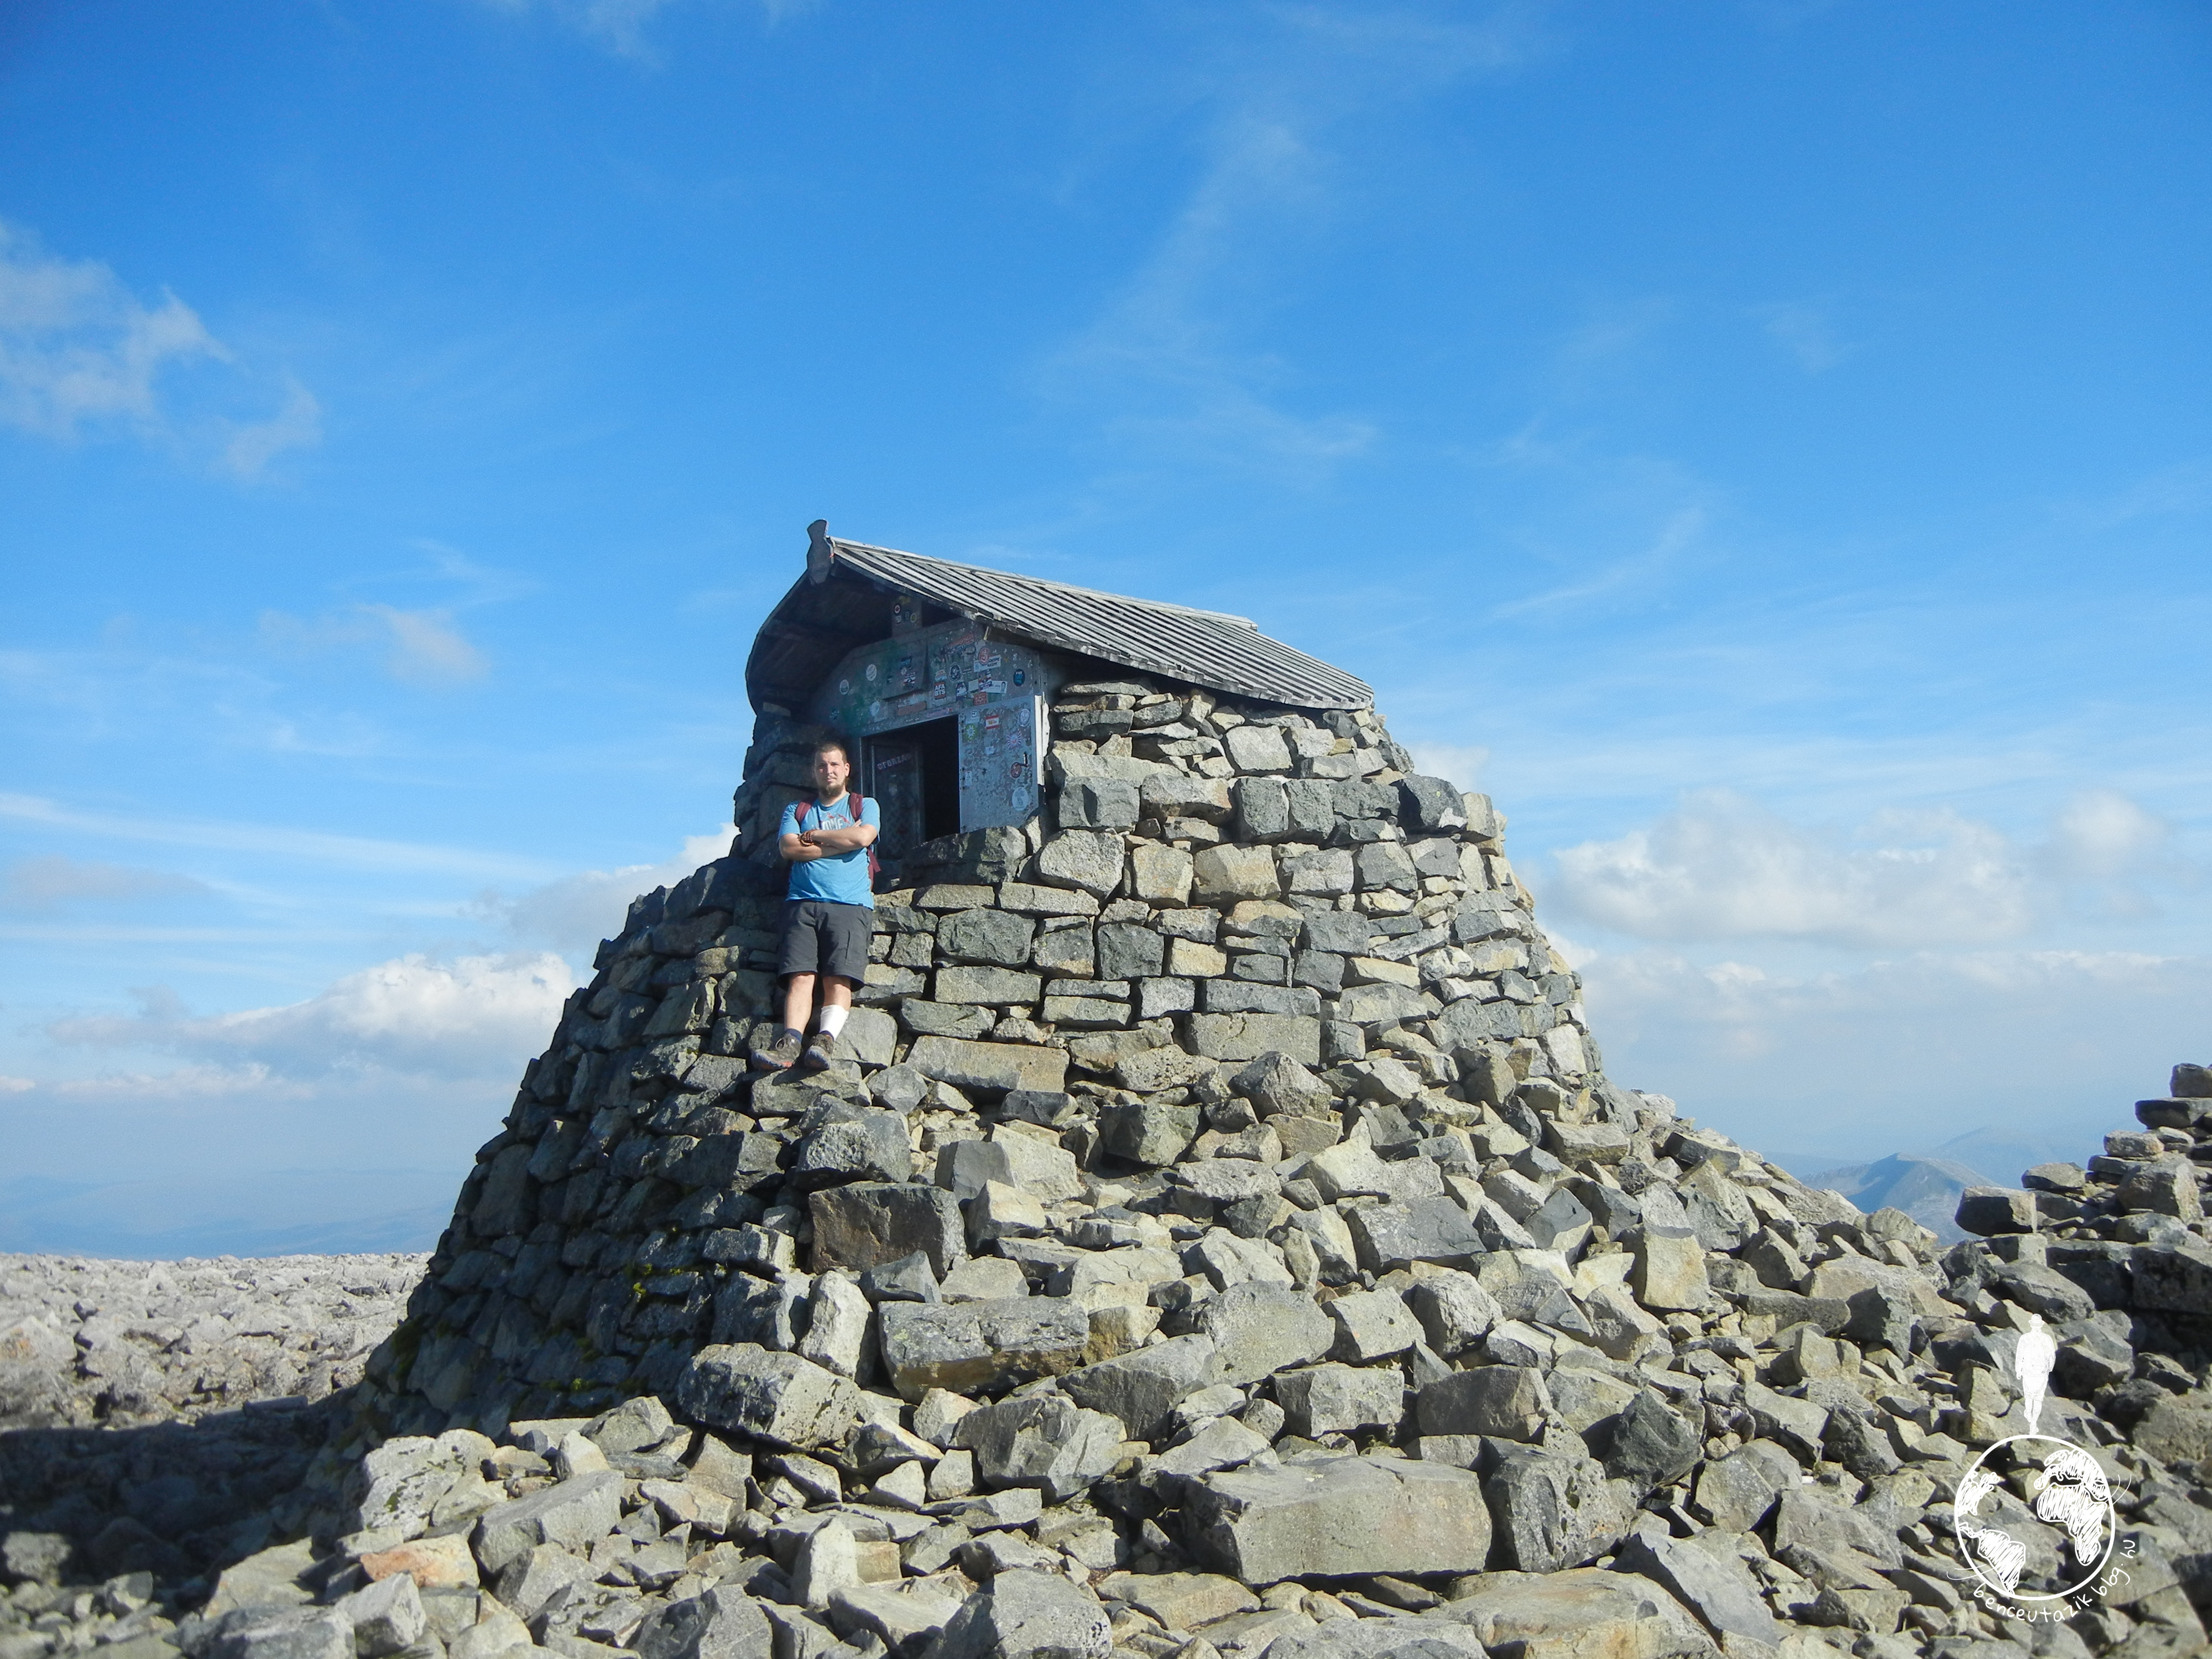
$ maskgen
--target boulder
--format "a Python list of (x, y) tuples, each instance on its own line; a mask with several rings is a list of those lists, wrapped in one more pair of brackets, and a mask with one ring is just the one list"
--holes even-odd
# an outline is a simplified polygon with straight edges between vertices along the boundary
[(896, 1262), (917, 1252), (924, 1255), (939, 1279), (966, 1257), (963, 1220), (957, 1197), (939, 1187), (917, 1183), (862, 1182), (817, 1190), (808, 1201), (814, 1225), (813, 1262), (816, 1271), (843, 1267), (857, 1273)]
[(891, 1303), (878, 1307), (879, 1344), (885, 1369), (901, 1395), (914, 1401), (933, 1388), (968, 1395), (1000, 1391), (1024, 1382), (1073, 1370), (1083, 1363), (1091, 1333), (1089, 1314), (1067, 1297), (1027, 1297), (957, 1304)]
[(1187, 1396), (1220, 1380), (1220, 1355), (1212, 1339), (1191, 1334), (1071, 1371), (1062, 1377), (1059, 1388), (1081, 1405), (1117, 1418), (1131, 1439), (1153, 1441), (1165, 1435), (1175, 1406)]
[[(580, 1552), (613, 1529), (620, 1518), (624, 1479), (618, 1472), (603, 1471), (578, 1476), (501, 1504), (482, 1515), (471, 1534), (475, 1554), (485, 1572), (497, 1574), (537, 1546), (548, 1543)], [(769, 1356), (805, 1366), (794, 1356)], [(702, 1358), (718, 1350), (703, 1350)]]
[(949, 1620), (931, 1653), (931, 1659), (1108, 1659), (1115, 1646), (1107, 1613), (1091, 1592), (1057, 1573), (1027, 1569), (999, 1572), (985, 1589), (969, 1597)]
[(1115, 1417), (1081, 1407), (1062, 1393), (1030, 1393), (967, 1413), (953, 1428), (952, 1445), (973, 1452), (976, 1474), (989, 1487), (1026, 1486), (1041, 1490), (1048, 1503), (1061, 1503), (1109, 1474), (1120, 1455), (1123, 1426)]
[(1490, 1550), (1492, 1525), (1477, 1477), (1467, 1470), (1404, 1459), (1348, 1457), (1309, 1460), (1210, 1474), (1186, 1492), (1185, 1522), (1188, 1544), (1201, 1561), (1254, 1587), (1304, 1577), (1332, 1577), (1382, 1573), (1401, 1577), (1480, 1571)]
[(1349, 1433), (1369, 1427), (1395, 1428), (1404, 1416), (1406, 1391), (1404, 1374), (1395, 1367), (1359, 1367), (1332, 1363), (1278, 1373), (1272, 1384), (1291, 1432), (1310, 1438), (1330, 1433)]
[[(709, 1346), (696, 1353), (683, 1370), (676, 1389), (678, 1404), (691, 1419), (714, 1427), (739, 1431), (776, 1445), (799, 1449), (840, 1443), (854, 1423), (860, 1401), (857, 1390), (851, 1381), (793, 1353), (775, 1352), (750, 1344)], [(580, 1478), (613, 1480), (618, 1492), (622, 1477), (615, 1474)], [(529, 1503), (544, 1493), (517, 1501)]]

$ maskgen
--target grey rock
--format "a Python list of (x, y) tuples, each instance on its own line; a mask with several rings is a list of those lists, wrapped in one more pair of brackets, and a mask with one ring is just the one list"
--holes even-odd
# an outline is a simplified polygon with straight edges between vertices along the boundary
[(1091, 1592), (1055, 1572), (1018, 1569), (997, 1573), (988, 1588), (968, 1598), (947, 1622), (931, 1654), (931, 1659), (1106, 1659), (1113, 1650), (1113, 1637), (1107, 1613)]
[(872, 1303), (932, 1303), (938, 1300), (938, 1277), (929, 1266), (929, 1256), (917, 1249), (912, 1255), (885, 1262), (860, 1273), (860, 1293)]
[(887, 1303), (878, 1308), (879, 1342), (884, 1367), (901, 1395), (914, 1401), (932, 1387), (966, 1395), (1000, 1390), (1046, 1376), (1058, 1375), (1081, 1365), (1090, 1338), (1089, 1316), (1080, 1305), (1061, 1297), (1028, 1297), (957, 1304)]
[(994, 1097), (1013, 1090), (1057, 1091), (1065, 1088), (1067, 1054), (1062, 1049), (1006, 1042), (979, 1042), (932, 1036), (916, 1041), (907, 1062), (923, 1075), (968, 1092)]
[(1528, 1572), (1552, 1572), (1582, 1565), (1612, 1549), (1627, 1527), (1629, 1514), (1598, 1464), (1590, 1459), (1517, 1448), (1502, 1449), (1484, 1485), (1499, 1552), (1509, 1566)]
[(1047, 1391), (1026, 1394), (969, 1412), (954, 1426), (953, 1446), (973, 1451), (976, 1474), (989, 1487), (1024, 1486), (1042, 1490), (1048, 1502), (1060, 1504), (1110, 1474), (1120, 1455), (1123, 1428), (1117, 1418), (1080, 1407), (1062, 1393)]
[(913, 1160), (905, 1117), (891, 1110), (836, 1108), (827, 1120), (805, 1132), (796, 1145), (789, 1171), (791, 1181), (802, 1190), (851, 1182), (903, 1182), (912, 1175)]
[(352, 1626), (355, 1652), (359, 1659), (385, 1659), (421, 1642), (428, 1628), (428, 1618), (413, 1576), (398, 1572), (343, 1597), (337, 1606)]
[(278, 1610), (256, 1610), (242, 1619), (228, 1620), (204, 1652), (201, 1659), (354, 1659), (354, 1633), (343, 1613), (337, 1608), (300, 1607)]
[(679, 1405), (692, 1419), (714, 1427), (740, 1431), (776, 1445), (800, 1449), (840, 1443), (855, 1419), (860, 1400), (853, 1382), (793, 1353), (772, 1352), (753, 1345), (722, 1345), (701, 1349), (684, 1369), (676, 1389)]
[(1310, 1067), (1321, 1064), (1321, 1021), (1300, 1017), (1261, 1014), (1195, 1014), (1185, 1017), (1185, 1045), (1194, 1053), (1224, 1061), (1248, 1061), (1276, 1051)]
[[(1465, 1267), (1488, 1249), (1472, 1217), (1454, 1200), (1437, 1195), (1350, 1208), (1346, 1218), (1363, 1269), (1380, 1274), (1416, 1261)], [(1407, 1162), (1434, 1169), (1426, 1158)]]
[(1187, 1542), (1201, 1561), (1256, 1587), (1297, 1577), (1386, 1573), (1401, 1576), (1480, 1571), (1490, 1553), (1492, 1525), (1478, 1479), (1469, 1471), (1401, 1458), (1313, 1459), (1208, 1475), (1185, 1493)]
[(1497, 1301), (1472, 1274), (1449, 1270), (1420, 1278), (1404, 1293), (1407, 1304), (1421, 1324), (1427, 1346), (1440, 1355), (1450, 1358), (1474, 1346), (1502, 1316)]
[(1423, 1436), (1487, 1436), (1526, 1443), (1537, 1439), (1552, 1404), (1541, 1375), (1531, 1368), (1512, 1365), (1489, 1365), (1459, 1372), (1422, 1387), (1416, 1397), (1416, 1420)]
[(1165, 945), (1162, 935), (1152, 927), (1128, 923), (1109, 923), (1099, 926), (1096, 934), (1097, 972), (1101, 980), (1121, 980), (1157, 975), (1162, 971)]
[(623, 1478), (618, 1472), (605, 1470), (578, 1476), (501, 1504), (481, 1516), (471, 1535), (475, 1554), (486, 1572), (496, 1574), (538, 1545), (550, 1543), (571, 1550), (587, 1550), (591, 1543), (614, 1529), (620, 1518)]
[(496, 1589), (499, 1601), (525, 1621), (536, 1617), (556, 1595), (591, 1583), (597, 1577), (596, 1571), (580, 1553), (573, 1553), (556, 1545), (540, 1544), (506, 1566), (497, 1577)]
[(690, 1599), (674, 1601), (648, 1615), (630, 1640), (629, 1647), (643, 1659), (775, 1659), (775, 1631), (754, 1600), (729, 1587), (717, 1587)]
[(814, 1227), (813, 1262), (817, 1270), (838, 1266), (860, 1272), (893, 1262), (920, 1251), (939, 1279), (966, 1256), (965, 1237), (958, 1200), (937, 1186), (908, 1182), (890, 1183), (860, 1182), (823, 1189), (811, 1194), (810, 1206)]
[(1348, 1291), (1333, 1300), (1326, 1310), (1336, 1326), (1336, 1341), (1331, 1352), (1335, 1358), (1362, 1364), (1403, 1352), (1422, 1340), (1422, 1328), (1395, 1290), (1380, 1289), (1371, 1291)]
[(1149, 1102), (1135, 1102), (1111, 1104), (1101, 1113), (1099, 1121), (1101, 1145), (1110, 1155), (1156, 1168), (1174, 1164), (1198, 1134), (1201, 1119), (1198, 1108)]
[(1060, 793), (1060, 822), (1063, 827), (1120, 830), (1133, 828), (1139, 819), (1140, 802), (1137, 786), (1123, 779), (1071, 780)]
[(1802, 1474), (1796, 1458), (1784, 1448), (1771, 1441), (1754, 1440), (1723, 1456), (1709, 1460), (1698, 1469), (1692, 1504), (1695, 1511), (1723, 1533), (1749, 1532), (1762, 1524), (1782, 1493), (1796, 1486)]
[(1248, 1283), (1232, 1285), (1209, 1301), (1198, 1315), (1197, 1329), (1214, 1349), (1214, 1375), (1206, 1380), (1244, 1384), (1327, 1355), (1336, 1340), (1337, 1327), (1330, 1314), (1305, 1292), (1286, 1286)]
[(1291, 1432), (1310, 1438), (1330, 1433), (1349, 1433), (1365, 1427), (1395, 1427), (1404, 1414), (1406, 1389), (1403, 1374), (1396, 1367), (1358, 1367), (1332, 1363), (1277, 1373), (1272, 1384)]
[(1250, 1100), (1263, 1117), (1281, 1114), (1317, 1116), (1328, 1111), (1332, 1099), (1331, 1089), (1303, 1065), (1280, 1052), (1265, 1053), (1237, 1073), (1230, 1083), (1235, 1093)]
[(1785, 1633), (1768, 1609), (1755, 1577), (1731, 1547), (1732, 1535), (1713, 1532), (1682, 1540), (1666, 1536), (1655, 1528), (1641, 1528), (1631, 1534), (1617, 1553), (1616, 1567), (1652, 1579), (1690, 1610), (1717, 1637), (1731, 1633), (1772, 1644), (1778, 1644)]
[(1703, 1450), (1698, 1430), (1673, 1409), (1656, 1390), (1647, 1388), (1640, 1390), (1616, 1418), (1603, 1457), (1607, 1474), (1629, 1482), (1640, 1494), (1677, 1480), (1696, 1466)]
[(1081, 1405), (1117, 1418), (1131, 1439), (1157, 1440), (1166, 1432), (1176, 1405), (1187, 1396), (1219, 1380), (1220, 1357), (1212, 1340), (1202, 1335), (1184, 1335), (1069, 1372), (1060, 1379), (1060, 1388)]
[(1967, 1188), (1960, 1197), (1954, 1217), (1957, 1225), (1966, 1232), (1984, 1236), (2010, 1233), (2028, 1233), (2037, 1231), (2037, 1213), (2033, 1195), (2025, 1190), (1984, 1186)]

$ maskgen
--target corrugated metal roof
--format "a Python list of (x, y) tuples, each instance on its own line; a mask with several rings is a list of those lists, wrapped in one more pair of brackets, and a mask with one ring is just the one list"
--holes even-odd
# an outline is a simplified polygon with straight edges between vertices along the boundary
[(1364, 681), (1259, 632), (1249, 618), (1098, 591), (826, 537), (817, 529), (809, 560), (810, 570), (764, 625), (747, 678), (753, 681), (779, 623), (819, 633), (823, 606), (806, 604), (801, 592), (811, 584), (835, 585), (841, 575), (866, 577), (887, 590), (907, 592), (1042, 644), (1193, 684), (1298, 708), (1354, 708), (1371, 705), (1373, 692)]

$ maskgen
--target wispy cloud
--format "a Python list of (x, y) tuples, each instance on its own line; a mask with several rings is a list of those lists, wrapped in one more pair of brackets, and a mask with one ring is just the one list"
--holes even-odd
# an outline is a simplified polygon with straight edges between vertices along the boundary
[(80, 903), (148, 900), (211, 892), (205, 883), (175, 872), (80, 860), (57, 854), (25, 859), (11, 866), (0, 879), (0, 910), (24, 913), (52, 912)]
[(204, 820), (144, 818), (74, 809), (40, 797), (0, 793), (0, 817), (110, 840), (263, 854), (316, 864), (363, 870), (458, 873), (490, 879), (545, 881), (558, 873), (541, 861), (510, 854), (345, 836), (279, 826)]
[(2122, 911), (2148, 908), (2144, 878), (2192, 873), (2166, 854), (2169, 827), (2118, 791), (2095, 790), (2074, 794), (2055, 816), (2046, 841), (2026, 843), (1951, 810), (1884, 811), (1848, 833), (1797, 825), (1738, 795), (1720, 790), (1695, 793), (1650, 828), (1559, 850), (1547, 896), (1572, 918), (1638, 938), (1664, 941), (1787, 939), (1855, 949), (1920, 948), (1990, 943), (2021, 938), (2084, 896)]
[(1283, 5), (1262, 13), (1268, 30), (1258, 45), (1242, 34), (1214, 62), (1190, 73), (1200, 84), (1197, 176), (1146, 254), (1103, 313), (1045, 359), (1039, 380), (1054, 398), (1092, 408), (1109, 441), (1147, 453), (1307, 478), (1373, 449), (1383, 438), (1380, 424), (1364, 410), (1301, 408), (1303, 374), (1288, 355), (1254, 344), (1255, 323), (1285, 301), (1286, 252), (1341, 209), (1337, 148), (1345, 128), (1383, 104), (1425, 96), (1470, 76), (1511, 69), (1536, 48), (1527, 9), (1505, 5), (1475, 21), (1406, 7), (1362, 9)]
[(1808, 375), (1820, 374), (1842, 363), (1856, 348), (1840, 338), (1827, 301), (1795, 301), (1764, 305), (1754, 311), (1767, 335), (1785, 350)]
[(167, 290), (150, 304), (139, 299), (106, 264), (49, 255), (28, 233), (0, 222), (0, 422), (34, 435), (64, 442), (125, 433), (204, 457), (208, 465), (241, 477), (258, 477), (277, 453), (320, 441), (320, 408), (313, 396), (289, 375), (283, 378), (283, 403), (273, 416), (242, 422), (213, 407), (204, 395), (179, 403), (185, 372), (197, 365), (222, 365), (230, 376), (220, 395), (253, 395), (262, 381), (210, 331), (197, 312)]
[[(1580, 963), (1594, 1028), (1605, 1045), (1608, 1070), (1629, 1085), (1669, 1092), (1703, 1119), (1766, 1152), (1832, 1152), (1847, 1162), (1924, 1147), (1984, 1126), (2057, 1133), (2078, 1158), (2127, 1117), (2128, 1102), (2160, 1089), (2168, 1065), (2203, 1053), (2203, 1009), (2212, 991), (2212, 957), (2057, 949), (1914, 951), (1826, 971), (1793, 971), (1739, 959), (1703, 961), (1663, 949), (1596, 955)], [(1984, 1171), (2008, 1180), (2017, 1169)]]
[(399, 683), (421, 689), (448, 689), (484, 678), (489, 667), (483, 653), (460, 630), (450, 609), (408, 610), (385, 605), (364, 604), (310, 620), (276, 611), (263, 611), (258, 622), (264, 644), (290, 654), (319, 654), (337, 647), (368, 646), (381, 651), (386, 672)]
[(735, 834), (734, 825), (725, 824), (702, 836), (686, 837), (680, 849), (660, 863), (575, 872), (510, 896), (494, 889), (483, 892), (471, 908), (474, 914), (502, 927), (519, 943), (552, 948), (571, 957), (588, 957), (600, 940), (617, 932), (629, 902), (638, 895), (684, 879), (706, 863), (727, 854)]

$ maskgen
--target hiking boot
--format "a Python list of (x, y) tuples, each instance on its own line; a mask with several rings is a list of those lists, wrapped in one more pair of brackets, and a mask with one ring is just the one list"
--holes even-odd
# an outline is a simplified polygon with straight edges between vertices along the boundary
[(804, 1053), (797, 1061), (802, 1069), (815, 1071), (824, 1069), (832, 1063), (836, 1039), (828, 1033), (817, 1030), (807, 1042)]
[(779, 1071), (790, 1068), (799, 1059), (802, 1042), (801, 1033), (790, 1028), (778, 1028), (773, 1040), (764, 1043), (757, 1042), (751, 1049), (750, 1059), (757, 1066), (768, 1071)]

